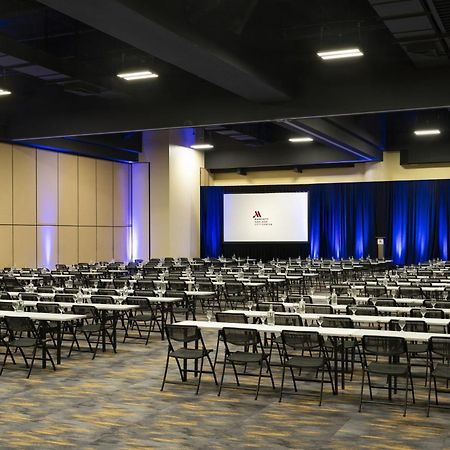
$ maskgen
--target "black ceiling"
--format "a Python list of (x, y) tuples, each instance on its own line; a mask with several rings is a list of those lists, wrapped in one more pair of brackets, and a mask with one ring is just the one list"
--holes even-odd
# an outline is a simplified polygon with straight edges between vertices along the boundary
[[(368, 118), (366, 113), (429, 108), (440, 109), (445, 117), (450, 103), (450, 2), (445, 0), (318, 0), (311, 2), (292, 0), (170, 0), (152, 3), (147, 0), (1, 0), (0, 5), (0, 88), (12, 90), (12, 95), (0, 98), (0, 138), (23, 140), (187, 126), (209, 126), (210, 133), (220, 134), (210, 126), (243, 122), (272, 121), (273, 125), (251, 126), (251, 130), (234, 126), (235, 136), (247, 134), (251, 139), (241, 138), (246, 145), (263, 145), (295, 131), (318, 131), (320, 142), (326, 145), (330, 134), (335, 144), (344, 145), (347, 152), (359, 154), (358, 159), (378, 159), (392, 129), (387, 126), (393, 120), (404, 123), (411, 119), (398, 120), (392, 115)], [(322, 62), (315, 52), (350, 45), (360, 47), (366, 55), (358, 60)], [(124, 70), (144, 67), (159, 73), (158, 79), (128, 83), (117, 78), (116, 74)], [(364, 114), (354, 119), (310, 119), (316, 117)]]

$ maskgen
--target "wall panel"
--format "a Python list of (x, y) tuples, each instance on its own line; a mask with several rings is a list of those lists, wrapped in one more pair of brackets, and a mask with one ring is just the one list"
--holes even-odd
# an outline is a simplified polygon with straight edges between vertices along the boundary
[(54, 152), (40, 151), (36, 152), (37, 160), (37, 225), (53, 225), (57, 224), (58, 218), (58, 154)]
[(126, 227), (114, 227), (114, 260), (119, 261), (125, 261), (123, 262), (129, 261), (130, 257), (127, 250), (129, 247), (130, 232), (130, 228)]
[(54, 268), (56, 263), (58, 262), (58, 226), (37, 226), (37, 266), (40, 267)]
[(13, 264), (17, 267), (36, 267), (36, 254), (37, 250), (36, 241), (36, 226), (22, 226), (16, 225), (13, 230)]
[(95, 226), (97, 223), (97, 207), (96, 194), (97, 190), (96, 185), (96, 160), (88, 158), (78, 157), (78, 174), (79, 178), (78, 185), (78, 192), (79, 194), (78, 199), (79, 225), (84, 225)]
[(58, 263), (69, 264), (73, 264), (78, 262), (78, 226), (58, 226)]
[(72, 155), (58, 154), (58, 201), (59, 225), (78, 225), (78, 157)]
[(126, 226), (130, 225), (130, 188), (131, 166), (127, 164), (115, 163), (113, 164), (114, 172), (114, 183), (113, 181), (114, 189), (114, 226)]
[(12, 184), (12, 145), (10, 144), (0, 143), (0, 224), (12, 224)]
[(102, 261), (111, 261), (113, 258), (113, 227), (97, 227), (97, 260)]
[(22, 147), (13, 145), (13, 223), (21, 225), (32, 225), (36, 224), (36, 150), (31, 148)]
[(79, 239), (78, 243), (79, 245), (79, 250), (78, 254), (79, 262), (89, 262), (97, 260), (97, 234), (96, 227), (79, 227), (78, 231)]
[(109, 161), (97, 161), (96, 167), (97, 167), (96, 185), (97, 191), (97, 226), (113, 226), (113, 163)]
[(0, 267), (11, 267), (13, 264), (13, 249), (12, 226), (8, 225), (0, 225)]

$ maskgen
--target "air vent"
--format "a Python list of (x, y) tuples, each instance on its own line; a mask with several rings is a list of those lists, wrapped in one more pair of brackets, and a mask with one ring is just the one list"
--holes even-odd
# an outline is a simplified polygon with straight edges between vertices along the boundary
[(93, 84), (77, 80), (62, 83), (65, 92), (80, 96), (95, 96), (100, 95), (104, 90)]

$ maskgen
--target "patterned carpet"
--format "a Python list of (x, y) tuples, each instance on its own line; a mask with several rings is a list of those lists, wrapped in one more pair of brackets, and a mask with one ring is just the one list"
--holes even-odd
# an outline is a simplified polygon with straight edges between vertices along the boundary
[[(49, 449), (53, 448), (102, 449), (160, 448), (175, 449), (212, 449), (247, 448), (270, 449), (292, 448), (301, 449), (329, 449), (366, 448), (374, 449), (411, 448), (443, 449), (450, 448), (450, 411), (432, 409), (430, 418), (426, 418), (424, 388), (417, 385), (417, 405), (408, 409), (408, 416), (403, 419), (401, 408), (374, 404), (364, 405), (362, 413), (358, 413), (360, 375), (337, 396), (331, 395), (329, 386), (325, 386), (323, 406), (318, 408), (318, 397), (286, 395), (282, 403), (278, 403), (278, 392), (273, 392), (268, 381), (264, 381), (259, 399), (255, 401), (253, 391), (225, 389), (220, 399), (211, 376), (205, 374), (199, 396), (195, 396), (195, 387), (191, 385), (167, 384), (164, 392), (160, 392), (167, 345), (154, 334), (148, 346), (130, 341), (125, 344), (120, 343), (117, 355), (111, 352), (101, 353), (93, 362), (89, 354), (75, 352), (70, 359), (65, 359), (55, 372), (37, 366), (28, 381), (24, 370), (6, 370), (0, 380), (0, 394), (2, 410), (0, 417), (0, 449), (20, 448)], [(169, 372), (169, 380), (179, 381), (178, 372), (174, 363)], [(300, 387), (306, 392), (318, 392), (319, 385), (304, 384)], [(206, 336), (207, 345), (214, 349), (216, 336), (210, 332)], [(274, 373), (277, 387), (280, 381), (280, 370), (275, 368)], [(231, 375), (225, 378), (231, 387), (233, 380)]]

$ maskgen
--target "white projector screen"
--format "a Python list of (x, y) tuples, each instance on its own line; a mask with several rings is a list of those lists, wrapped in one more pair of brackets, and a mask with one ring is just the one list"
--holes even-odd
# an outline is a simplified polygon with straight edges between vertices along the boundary
[(230, 194), (224, 194), (224, 242), (308, 242), (308, 192), (287, 192), (285, 193)]

